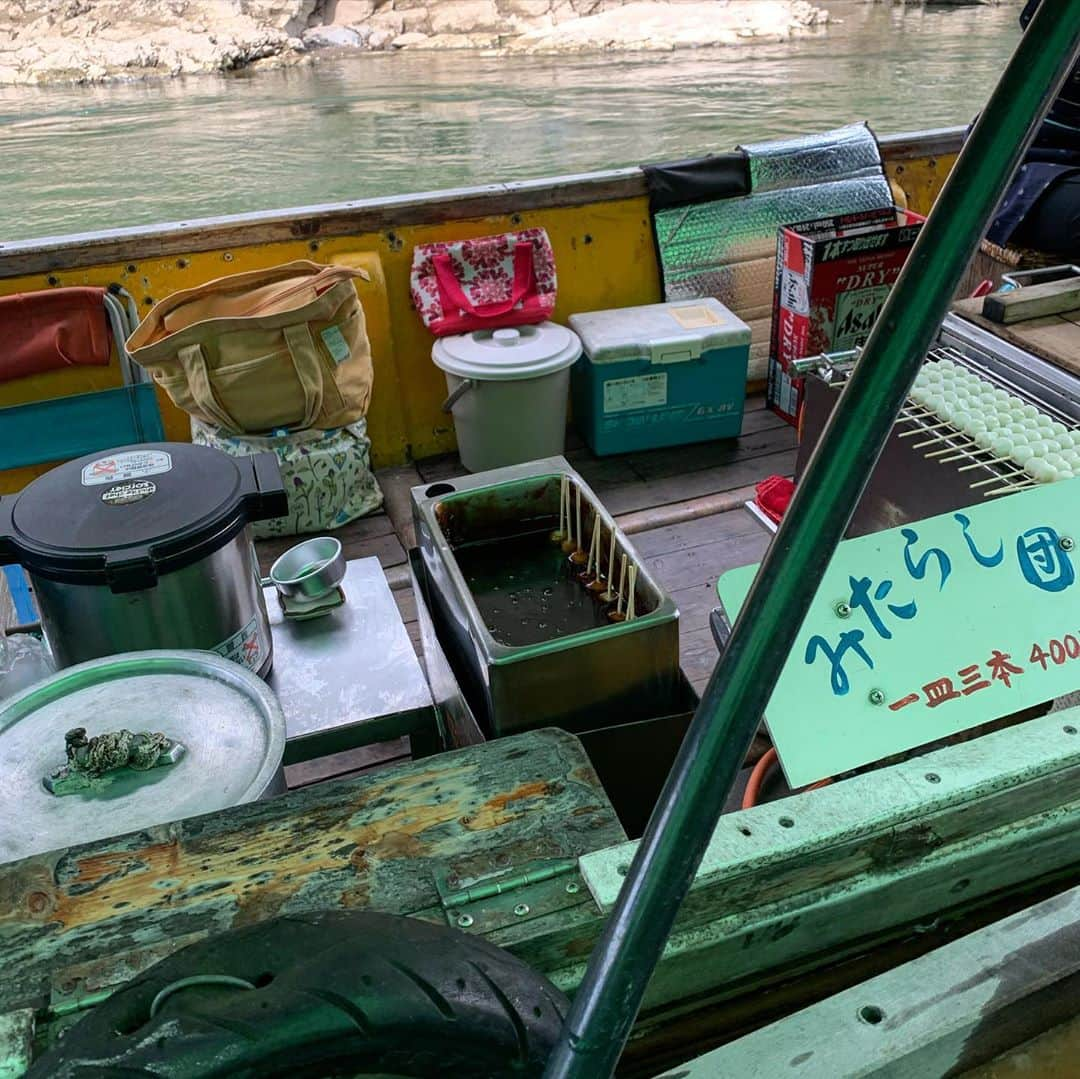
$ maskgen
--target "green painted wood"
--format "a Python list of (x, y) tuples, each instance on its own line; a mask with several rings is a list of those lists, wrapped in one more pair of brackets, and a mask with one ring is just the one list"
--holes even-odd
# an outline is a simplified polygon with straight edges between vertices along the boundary
[[(353, 778), (306, 788), (275, 799), (0, 866), (0, 1012), (30, 1002), (39, 1006), (57, 992), (74, 999), (106, 988), (117, 970), (126, 978), (167, 946), (291, 912), (350, 907), (442, 918), (434, 879), (437, 872), (468, 878), (539, 859), (572, 857), (626, 838), (578, 740), (563, 732), (546, 729)], [(580, 904), (593, 908), (583, 888)]]
[[(1080, 478), (1023, 491), (906, 526), (842, 542), (835, 553), (770, 700), (765, 716), (790, 785), (798, 788), (1059, 697), (1080, 687), (1080, 588), (1074, 544), (1080, 541)], [(730, 615), (740, 608), (758, 568), (754, 565), (723, 575), (718, 591)], [(806, 723), (806, 702), (821, 700), (829, 705), (817, 723)]]
[(0, 1079), (17, 1079), (25, 1073), (32, 1059), (32, 1046), (35, 1028), (35, 1018), (33, 1010), (24, 1009), (0, 1015)]
[(797, 1076), (801, 1079), (907, 1079), (912, 1076), (956, 1076), (1075, 1016), (1080, 985), (1080, 889), (1073, 889), (935, 950), (675, 1069), (660, 1079), (716, 1079), (733, 1076)]
[[(433, 876), (448, 865), (465, 874), (512, 859), (582, 854), (582, 902), (568, 910), (525, 920), (487, 935), (573, 991), (604, 919), (590, 892), (608, 909), (634, 846), (624, 842), (574, 738), (538, 731), (353, 780), (321, 785), (279, 799), (146, 834), (0, 868), (0, 968), (18, 972), (14, 983), (0, 982), (0, 1012), (29, 996), (65, 1011), (89, 1002), (174, 948), (211, 932), (281, 913), (337, 905), (364, 906), (443, 921)], [(694, 1007), (694, 1002), (739, 999), (751, 1010), (768, 1006), (760, 990), (798, 974), (806, 976), (939, 919), (965, 917), (979, 905), (1055, 876), (1080, 872), (1080, 734), (1080, 710), (1055, 714), (806, 795), (723, 818), (651, 987), (636, 1036), (660, 1037), (667, 1017)]]

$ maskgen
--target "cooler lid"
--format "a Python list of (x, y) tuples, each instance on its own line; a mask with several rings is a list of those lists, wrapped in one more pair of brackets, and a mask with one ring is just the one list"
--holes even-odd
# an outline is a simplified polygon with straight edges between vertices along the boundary
[[(239, 665), (208, 653), (189, 651), (150, 651), (115, 655), (68, 668), (0, 704), (0, 863), (247, 803), (278, 787), (286, 734), (285, 720), (278, 699), (262, 680)], [(148, 767), (120, 767), (94, 779), (69, 764), (66, 735), (82, 727), (85, 741), (107, 734), (114, 736), (108, 747), (92, 743), (82, 754), (94, 754), (99, 767), (130, 759)], [(161, 733), (169, 740), (162, 744), (144, 739), (116, 738), (119, 731)]]
[(41, 476), (16, 495), (0, 501), (0, 561), (16, 561), (48, 578), (86, 584), (107, 584), (119, 593), (153, 586), (159, 574), (182, 567), (221, 547), (250, 521), (283, 515), (288, 511), (276, 458), (272, 453), (235, 458), (211, 448), (182, 443), (151, 443), (92, 454), (66, 463)]
[(539, 377), (556, 372), (573, 364), (581, 354), (581, 343), (576, 334), (566, 327), (550, 322), (544, 322), (537, 325), (475, 331), (468, 334), (445, 337), (436, 341), (433, 351), (433, 362), (441, 369), (456, 376), (484, 381), (525, 379)]
[(609, 363), (623, 360), (649, 358), (653, 363), (675, 363), (698, 358), (703, 352), (750, 344), (750, 328), (715, 298), (703, 298), (571, 315), (569, 322), (581, 339), (585, 353), (593, 363)]

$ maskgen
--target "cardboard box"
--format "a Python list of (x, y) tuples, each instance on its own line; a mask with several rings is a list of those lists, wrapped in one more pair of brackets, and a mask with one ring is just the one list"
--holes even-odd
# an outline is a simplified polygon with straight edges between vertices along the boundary
[(778, 233), (767, 395), (769, 407), (796, 426), (802, 406), (802, 378), (788, 374), (793, 360), (826, 352), (842, 352), (864, 344), (891, 288), (895, 282), (925, 220), (921, 215), (894, 206), (785, 226)]

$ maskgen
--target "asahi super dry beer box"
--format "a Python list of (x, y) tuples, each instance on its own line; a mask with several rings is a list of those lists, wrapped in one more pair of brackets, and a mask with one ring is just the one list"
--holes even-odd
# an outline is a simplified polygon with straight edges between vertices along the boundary
[(884, 208), (783, 226), (778, 232), (777, 257), (767, 396), (769, 407), (796, 426), (802, 405), (803, 378), (791, 376), (790, 366), (793, 360), (826, 352), (840, 352), (863, 345), (925, 220), (921, 215), (894, 207)]

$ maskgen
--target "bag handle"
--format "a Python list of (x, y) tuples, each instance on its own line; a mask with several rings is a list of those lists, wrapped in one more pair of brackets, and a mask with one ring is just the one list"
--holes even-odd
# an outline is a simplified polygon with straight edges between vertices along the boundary
[(513, 250), (514, 276), (509, 300), (485, 304), (475, 304), (467, 296), (454, 273), (452, 260), (448, 254), (442, 252), (431, 255), (444, 312), (452, 307), (481, 319), (497, 317), (509, 313), (526, 297), (532, 285), (533, 277), (533, 247), (531, 243), (517, 243)]
[(202, 411), (224, 429), (236, 433), (242, 433), (243, 429), (220, 403), (213, 392), (205, 356), (201, 346), (197, 343), (179, 349), (177, 355), (186, 377), (189, 389), (195, 402)]

